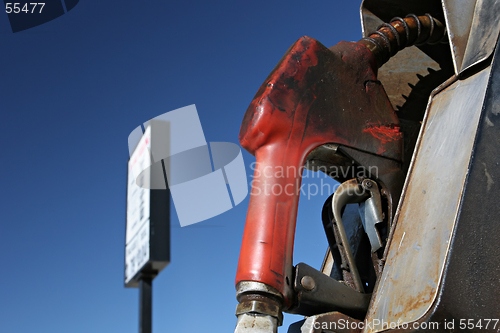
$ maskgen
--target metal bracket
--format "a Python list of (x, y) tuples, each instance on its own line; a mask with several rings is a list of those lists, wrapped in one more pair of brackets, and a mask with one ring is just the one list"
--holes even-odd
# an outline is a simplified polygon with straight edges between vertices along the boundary
[(341, 184), (335, 192), (332, 198), (333, 223), (337, 229), (342, 248), (345, 254), (346, 263), (349, 267), (356, 290), (360, 292), (364, 292), (364, 287), (360, 277), (344, 226), (342, 219), (342, 211), (347, 204), (354, 203), (364, 203), (361, 207), (362, 221), (366, 232), (369, 238), (373, 252), (379, 249), (382, 245), (379, 234), (375, 227), (375, 224), (381, 222), (383, 218), (380, 195), (377, 184), (373, 181), (369, 179), (365, 179), (361, 182), (357, 179), (351, 179)]
[(382, 222), (384, 220), (382, 209), (381, 197), (379, 189), (376, 183), (369, 179), (365, 179), (362, 183), (363, 188), (370, 193), (370, 197), (363, 202), (359, 203), (359, 211), (362, 221), (364, 229), (369, 239), (371, 246), (371, 252), (374, 253), (383, 246), (380, 236), (375, 226), (378, 223)]
[(371, 294), (365, 294), (358, 292), (342, 283), (326, 275), (304, 263), (299, 263), (295, 268), (294, 289), (297, 295), (297, 306), (287, 312), (308, 316), (330, 311), (339, 311), (357, 318), (363, 318), (368, 308), (371, 297)]

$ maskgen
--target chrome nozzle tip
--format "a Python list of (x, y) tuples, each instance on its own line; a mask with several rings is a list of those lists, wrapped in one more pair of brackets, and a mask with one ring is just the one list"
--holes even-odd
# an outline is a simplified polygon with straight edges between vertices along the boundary
[(243, 313), (238, 316), (235, 333), (277, 333), (278, 323), (276, 318), (272, 316), (266, 315), (257, 315)]

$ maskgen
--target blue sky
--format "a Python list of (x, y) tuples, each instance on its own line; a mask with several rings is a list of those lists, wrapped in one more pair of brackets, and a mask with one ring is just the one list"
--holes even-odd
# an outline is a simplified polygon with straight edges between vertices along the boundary
[[(46, 24), (13, 35), (6, 15), (0, 15), (0, 141), (2, 156), (0, 167), (0, 249), (1, 257), (0, 294), (0, 332), (12, 333), (43, 332), (112, 332), (138, 332), (138, 290), (123, 287), (126, 180), (128, 152), (127, 137), (135, 127), (153, 117), (184, 106), (196, 104), (207, 141), (236, 142), (243, 115), (256, 91), (290, 45), (301, 36), (309, 35), (329, 47), (342, 40), (361, 39), (359, 12), (360, 1), (258, 1), (248, 2), (212, 1), (154, 2), (81, 0), (72, 11)], [(234, 281), (248, 198), (226, 213), (192, 226), (181, 228), (174, 209), (172, 213), (171, 264), (153, 281), (153, 332), (232, 332), (236, 321)], [(320, 221), (321, 206), (330, 193), (302, 198), (299, 208), (294, 263), (303, 261), (319, 269), (327, 245)], [(288, 324), (302, 318), (285, 314), (285, 323), (279, 333), (286, 332)], [(244, 151), (244, 158), (250, 180), (253, 157)], [(323, 177), (305, 182), (332, 182)]]

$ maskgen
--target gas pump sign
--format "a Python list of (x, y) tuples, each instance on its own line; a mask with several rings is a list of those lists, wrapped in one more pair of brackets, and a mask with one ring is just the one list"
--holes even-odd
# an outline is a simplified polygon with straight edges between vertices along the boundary
[[(151, 157), (153, 145), (168, 145), (168, 124), (164, 122), (151, 122), (150, 126), (148, 126), (132, 154), (128, 163), (126, 228), (125, 251), (125, 273), (124, 282), (126, 287), (138, 287), (139, 280), (142, 275), (155, 276), (170, 262), (169, 207), (169, 194), (164, 177), (164, 169), (162, 161), (154, 162)], [(164, 185), (159, 187), (158, 182)]]

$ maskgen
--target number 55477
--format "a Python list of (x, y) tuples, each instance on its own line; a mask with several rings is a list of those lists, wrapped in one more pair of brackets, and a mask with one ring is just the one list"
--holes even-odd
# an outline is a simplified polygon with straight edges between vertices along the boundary
[(23, 7), (21, 9), (20, 4), (21, 3), (6, 3), (6, 13), (10, 14), (11, 13), (16, 13), (16, 14), (21, 12), (28, 13), (36, 13), (35, 8), (39, 7), (39, 9), (37, 9), (38, 13), (42, 13), (43, 8), (45, 5), (45, 3), (29, 3), (25, 3)]

